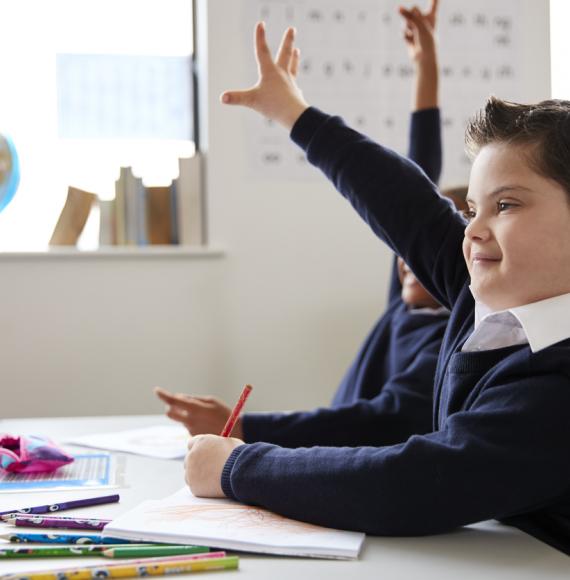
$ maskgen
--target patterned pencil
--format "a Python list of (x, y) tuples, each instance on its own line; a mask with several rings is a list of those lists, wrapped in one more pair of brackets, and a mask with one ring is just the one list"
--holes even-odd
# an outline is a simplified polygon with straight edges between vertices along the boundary
[(80, 568), (71, 568), (55, 570), (24, 572), (0, 576), (0, 580), (94, 580), (102, 578), (127, 578), (189, 573), (201, 571), (224, 570), (238, 569), (239, 561), (238, 557), (234, 556), (215, 558), (199, 558), (195, 556), (184, 560), (177, 560), (159, 563), (128, 564), (109, 566), (92, 566)]
[(29, 516), (22, 515), (5, 521), (17, 526), (30, 527), (74, 529), (101, 530), (112, 520), (95, 519), (97, 518), (82, 519), (63, 517), (27, 515)]
[(225, 551), (215, 551), (217, 552), (212, 552), (190, 555), (181, 555), (158, 557), (149, 557), (137, 559), (122, 560), (117, 562), (109, 562), (109, 564), (105, 564), (105, 567), (125, 566), (127, 564), (133, 565), (138, 564), (143, 564), (182, 561), (204, 559), (214, 559), (227, 556)]
[(18, 533), (6, 533), (0, 535), (0, 539), (6, 540), (12, 543), (30, 543), (53, 544), (104, 545), (125, 544), (142, 544), (157, 545), (151, 542), (143, 542), (133, 541), (110, 537), (104, 537), (100, 535), (92, 534), (66, 534)]
[(1, 519), (9, 519), (14, 516), (22, 514), (35, 514), (52, 513), (89, 506), (100, 505), (118, 502), (121, 497), (117, 494), (102, 496), (51, 504), (16, 509), (0, 512)]
[(29, 547), (7, 548), (0, 548), (0, 559), (38, 558), (55, 557), (101, 556), (103, 551), (108, 550), (110, 546), (96, 545), (89, 545), (87, 546), (51, 546)]

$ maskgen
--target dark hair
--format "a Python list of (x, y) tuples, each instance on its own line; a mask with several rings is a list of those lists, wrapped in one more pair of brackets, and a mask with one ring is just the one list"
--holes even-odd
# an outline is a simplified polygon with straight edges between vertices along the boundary
[(520, 104), (502, 100), (492, 96), (488, 100), (485, 107), (470, 120), (466, 129), (465, 141), (467, 154), (473, 159), (482, 147), (491, 143), (503, 143), (527, 147), (527, 153), (532, 169), (541, 175), (557, 182), (570, 195), (570, 101), (562, 100), (546, 100), (532, 105)]

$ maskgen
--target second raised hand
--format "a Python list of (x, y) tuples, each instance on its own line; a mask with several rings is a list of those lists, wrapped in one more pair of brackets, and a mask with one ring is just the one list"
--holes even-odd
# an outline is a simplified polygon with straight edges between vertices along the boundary
[(246, 90), (226, 91), (221, 96), (222, 103), (234, 105), (241, 105), (252, 109), (266, 117), (279, 123), (289, 130), (308, 106), (295, 80), (299, 59), (299, 50), (294, 47), (295, 28), (288, 28), (284, 34), (276, 58), (273, 58), (267, 44), (265, 33), (265, 26), (263, 22), (258, 22), (255, 28), (255, 53), (258, 66), (259, 78), (254, 86)]

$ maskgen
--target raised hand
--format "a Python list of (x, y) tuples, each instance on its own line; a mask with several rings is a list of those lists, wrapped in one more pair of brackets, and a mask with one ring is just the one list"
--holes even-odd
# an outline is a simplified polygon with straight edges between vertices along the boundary
[(295, 28), (288, 28), (284, 34), (276, 58), (272, 56), (266, 40), (264, 23), (258, 22), (255, 28), (255, 53), (258, 66), (259, 79), (253, 87), (245, 90), (225, 91), (220, 98), (223, 103), (233, 105), (241, 105), (252, 109), (266, 117), (279, 123), (289, 130), (293, 127), (294, 123), (308, 106), (296, 82), (296, 78), (300, 56), (299, 48), (294, 48)]
[(431, 61), (435, 62), (436, 52), (434, 34), (438, 4), (438, 0), (431, 0), (430, 5), (427, 11), (423, 12), (416, 6), (410, 9), (400, 7), (399, 11), (405, 20), (406, 24), (404, 34), (404, 39), (408, 47), (410, 58), (419, 65), (424, 61)]
[(431, 0), (428, 12), (423, 12), (416, 6), (409, 10), (400, 6), (399, 11), (405, 20), (406, 24), (404, 35), (410, 57), (416, 66), (415, 83), (413, 109), (418, 110), (433, 108), (438, 106), (438, 90), (439, 86), (438, 75), (437, 52), (434, 30), (438, 5), (438, 0)]
[[(207, 396), (191, 396), (183, 394), (173, 394), (159, 387), (155, 387), (154, 392), (167, 406), (166, 414), (170, 418), (181, 423), (187, 428), (191, 435), (210, 434), (219, 435), (223, 428), (231, 412), (231, 408), (215, 397)], [(243, 437), (242, 425), (240, 417), (232, 432), (238, 437)]]

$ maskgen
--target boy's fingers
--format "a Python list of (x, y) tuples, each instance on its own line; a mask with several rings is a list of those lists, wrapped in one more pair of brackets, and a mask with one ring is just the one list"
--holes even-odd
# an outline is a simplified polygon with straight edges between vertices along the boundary
[(155, 387), (154, 391), (157, 396), (163, 401), (169, 403), (173, 402), (177, 402), (180, 400), (179, 396), (164, 390), (159, 387)]
[(409, 10), (402, 6), (401, 5), (398, 9), (399, 12), (401, 16), (405, 18), (408, 23), (410, 19), (411, 20), (412, 15), (411, 10)]
[(407, 18), (408, 25), (419, 35), (420, 41), (423, 39), (427, 39), (431, 32), (427, 23), (426, 19), (417, 6), (414, 6), (410, 13), (409, 19)]
[(419, 30), (417, 25), (413, 14), (411, 10), (408, 10), (400, 6), (399, 11), (401, 15), (405, 20), (404, 37), (407, 43), (412, 43), (414, 39), (415, 33)]
[(184, 423), (184, 422), (188, 421), (189, 417), (189, 413), (185, 410), (178, 407), (171, 406), (171, 407), (167, 409), (166, 415), (171, 419), (175, 421)]
[(265, 74), (269, 68), (275, 65), (274, 64), (271, 53), (267, 44), (265, 33), (265, 26), (263, 22), (258, 22), (255, 28), (255, 53), (259, 68), (260, 75)]
[(183, 394), (174, 394), (155, 387), (155, 394), (163, 401), (169, 404), (183, 404), (187, 403), (192, 400), (191, 396)]
[(409, 36), (413, 35), (413, 31), (416, 27), (416, 23), (414, 19), (414, 16), (411, 10), (408, 10), (400, 6), (399, 11), (401, 15), (405, 21), (405, 36)]
[(276, 63), (279, 67), (287, 71), (290, 69), (291, 61), (293, 57), (294, 48), (295, 28), (289, 27), (284, 34), (277, 54)]
[(256, 89), (252, 88), (252, 89), (233, 91), (227, 91), (223, 93), (220, 98), (221, 102), (225, 104), (234, 105), (246, 106), (251, 108), (253, 106), (255, 93)]
[(427, 15), (426, 15), (432, 27), (435, 27), (436, 16), (438, 8), (439, 0), (431, 0)]
[(295, 48), (293, 52), (293, 53), (289, 70), (290, 74), (294, 77), (296, 77), (298, 73), (299, 66), (300, 60), (300, 50), (299, 48)]
[(162, 397), (170, 396), (171, 394), (170, 392), (158, 386), (153, 387), (153, 391), (157, 396)]

